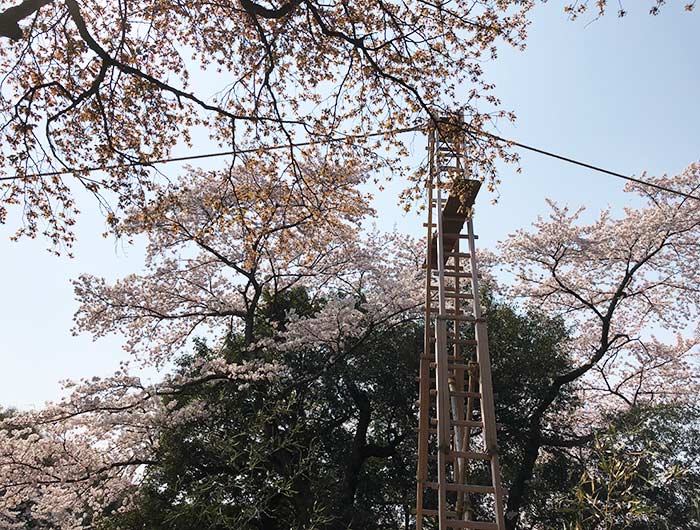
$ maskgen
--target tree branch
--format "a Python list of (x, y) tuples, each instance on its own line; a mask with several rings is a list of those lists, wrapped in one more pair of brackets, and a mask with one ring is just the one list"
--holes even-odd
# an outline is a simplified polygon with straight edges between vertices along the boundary
[(546, 446), (562, 448), (566, 448), (581, 447), (586, 445), (592, 441), (594, 437), (593, 433), (587, 435), (569, 438), (565, 438), (557, 436), (542, 436), (540, 439), (541, 446)]
[(20, 21), (28, 17), (38, 11), (44, 6), (53, 2), (53, 0), (25, 0), (21, 4), (11, 7), (0, 13), (0, 37), (5, 37), (17, 41), (23, 38), (23, 32), (19, 25)]
[(81, 37), (89, 48), (100, 57), (103, 62), (110, 65), (127, 74), (139, 77), (150, 83), (159, 89), (173, 94), (180, 104), (182, 99), (188, 100), (205, 110), (213, 112), (234, 120), (243, 120), (261, 122), (270, 122), (300, 125), (306, 125), (298, 120), (285, 120), (278, 118), (270, 118), (261, 116), (241, 115), (232, 113), (218, 106), (209, 104), (197, 97), (193, 94), (177, 88), (143, 71), (122, 62), (111, 56), (93, 37), (88, 30), (87, 26), (76, 0), (66, 0), (70, 16), (76, 26)]
[(252, 15), (268, 19), (279, 19), (288, 15), (296, 9), (301, 4), (301, 0), (291, 0), (288, 2), (275, 9), (268, 8), (260, 5), (250, 0), (239, 0), (241, 5), (245, 11)]

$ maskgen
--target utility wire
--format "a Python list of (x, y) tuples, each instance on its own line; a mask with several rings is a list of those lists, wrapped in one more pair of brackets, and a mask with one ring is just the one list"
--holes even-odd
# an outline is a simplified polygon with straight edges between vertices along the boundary
[(642, 185), (654, 188), (691, 199), (700, 201), (700, 197), (640, 179), (622, 174), (583, 162), (561, 155), (515, 141), (507, 139), (501, 137), (481, 130), (478, 134), (489, 137), (502, 142), (531, 151), (572, 164), (576, 165), (622, 179)]
[(311, 141), (280, 144), (276, 145), (216, 152), (167, 158), (114, 164), (79, 168), (72, 168), (54, 171), (35, 173), (22, 176), (0, 177), (0, 181), (68, 175), (74, 173), (88, 173), (98, 171), (136, 167), (142, 167), (173, 162), (179, 162), (235, 155), (247, 154), (301, 147), (330, 143), (337, 143), (349, 140), (355, 140), (418, 131), (424, 127), (414, 126), (399, 129), (355, 135), (348, 135)]
[[(378, 132), (373, 132), (357, 135), (349, 135), (312, 141), (282, 144), (277, 145), (209, 153), (143, 161), (137, 161), (125, 163), (77, 168), (30, 174), (23, 176), (0, 177), (0, 181), (6, 181), (20, 179), (59, 176), (75, 173), (82, 173), (133, 167), (142, 167), (173, 162), (179, 162), (242, 154), (279, 150), (288, 148), (303, 147), (327, 143), (336, 143), (356, 139), (360, 139), (412, 132), (424, 129), (421, 125)], [(700, 201), (700, 197), (664, 186), (609, 170), (549, 151), (531, 146), (484, 131), (471, 131), (472, 134), (489, 137), (497, 141), (511, 145), (572, 164), (611, 176), (653, 188), (690, 199)]]

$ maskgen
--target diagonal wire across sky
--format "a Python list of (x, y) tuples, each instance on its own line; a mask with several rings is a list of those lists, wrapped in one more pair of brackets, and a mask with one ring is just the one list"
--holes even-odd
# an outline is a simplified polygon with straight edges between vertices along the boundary
[[(147, 167), (174, 162), (181, 162), (228, 156), (311, 146), (332, 143), (338, 143), (356, 139), (363, 139), (414, 132), (424, 130), (424, 126), (417, 125), (403, 128), (372, 132), (356, 135), (348, 135), (311, 141), (280, 144), (235, 150), (222, 151), (150, 160), (66, 169), (53, 171), (34, 173), (20, 176), (0, 177), (0, 181), (58, 176), (76, 173), (87, 173), (133, 167)], [(681, 191), (600, 167), (590, 163), (578, 160), (540, 148), (528, 145), (512, 139), (507, 139), (486, 131), (476, 131), (472, 134), (489, 137), (499, 142), (527, 150), (571, 164), (579, 166), (597, 172), (653, 188), (690, 199), (700, 201), (700, 197)]]

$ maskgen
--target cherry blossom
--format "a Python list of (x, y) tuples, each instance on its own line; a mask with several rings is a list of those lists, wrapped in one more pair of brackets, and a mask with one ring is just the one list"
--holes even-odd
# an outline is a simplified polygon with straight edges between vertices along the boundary
[(78, 383), (66, 382), (64, 387), (72, 392), (64, 399), (37, 411), (10, 413), (0, 424), (0, 520), (5, 528), (23, 528), (27, 520), (42, 521), (63, 529), (91, 529), (94, 517), (106, 512), (127, 510), (136, 497), (145, 467), (156, 464), (159, 435), (163, 428), (169, 428), (207, 413), (207, 404), (199, 400), (180, 404), (176, 398), (191, 385), (232, 384), (243, 392), (249, 385), (261, 382), (274, 383), (286, 379), (285, 368), (275, 364), (256, 361), (235, 365), (215, 358), (193, 364), (187, 372), (167, 376), (157, 384), (147, 385), (123, 369), (111, 377), (86, 379)]
[[(573, 211), (550, 202), (551, 213), (548, 219), (539, 218), (531, 230), (520, 230), (502, 245), (500, 259), (505, 269), (514, 274), (515, 282), (509, 293), (548, 313), (564, 317), (575, 334), (569, 348), (578, 365), (565, 378), (567, 382), (582, 379), (586, 388), (586, 401), (592, 410), (602, 411), (612, 406), (630, 406), (641, 400), (682, 398), (698, 390), (700, 375), (697, 359), (698, 347), (697, 327), (700, 296), (697, 286), (700, 282), (700, 204), (695, 200), (637, 184), (629, 184), (625, 191), (639, 195), (643, 206), (625, 208), (622, 215), (616, 216), (608, 209), (590, 224), (581, 223), (582, 208)], [(690, 194), (696, 194), (700, 179), (700, 164), (694, 163), (677, 176), (643, 177), (654, 183)]]
[(305, 179), (286, 179), (274, 160), (253, 160), (228, 172), (202, 172), (193, 170), (178, 186), (163, 190), (147, 209), (136, 209), (119, 228), (125, 236), (146, 232), (148, 239), (146, 274), (129, 276), (111, 285), (96, 277), (84, 274), (75, 283), (76, 295), (81, 304), (76, 317), (76, 330), (87, 331), (97, 337), (119, 331), (127, 338), (126, 349), (136, 353), (147, 353), (147, 358), (159, 365), (181, 349), (196, 330), (217, 331), (242, 328), (248, 342), (252, 341), (253, 315), (264, 291), (281, 293), (301, 283), (319, 288), (354, 262), (358, 250), (357, 235), (363, 218), (372, 213), (365, 195), (357, 191), (357, 185), (367, 179), (364, 167), (348, 159), (343, 165), (329, 157), (310, 160), (303, 168)]

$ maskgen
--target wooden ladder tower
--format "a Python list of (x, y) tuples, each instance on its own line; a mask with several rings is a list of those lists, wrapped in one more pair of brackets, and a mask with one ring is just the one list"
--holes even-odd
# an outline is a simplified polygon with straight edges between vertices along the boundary
[(464, 128), (462, 118), (444, 117), (429, 132), (429, 156), (428, 203), (424, 353), (420, 359), (416, 530), (439, 529), (505, 530), (503, 496), (498, 455), (495, 415), (486, 321), (482, 315), (479, 298), (479, 282), (472, 217), (472, 207), (481, 182), (469, 179)]

